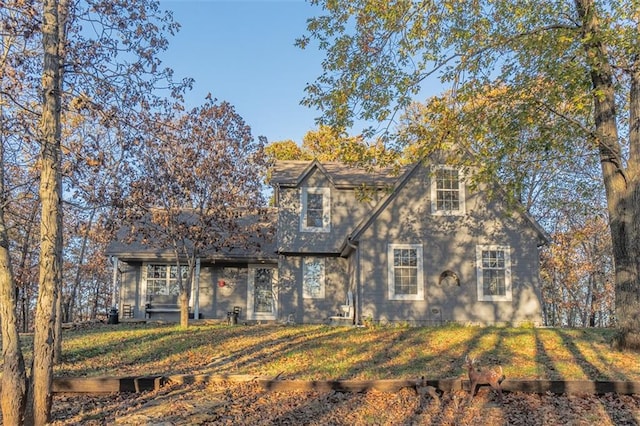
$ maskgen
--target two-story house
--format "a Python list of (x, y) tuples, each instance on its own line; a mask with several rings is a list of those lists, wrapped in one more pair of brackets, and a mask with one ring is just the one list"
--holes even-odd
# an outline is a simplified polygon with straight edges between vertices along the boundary
[[(219, 252), (216, 258), (202, 256), (192, 286), (191, 310), (198, 317), (224, 319), (234, 306), (241, 307), (240, 321), (287, 320), (299, 323), (321, 323), (333, 320), (343, 323), (383, 323), (438, 324), (452, 321), (479, 324), (541, 322), (539, 282), (539, 247), (548, 241), (548, 236), (536, 222), (523, 211), (496, 197), (489, 198), (487, 188), (482, 184), (471, 186), (461, 170), (435, 162), (419, 162), (402, 170), (399, 175), (386, 171), (371, 172), (337, 163), (285, 161), (277, 163), (272, 173), (275, 201), (275, 240), (261, 242), (259, 250), (239, 250), (231, 257)], [(108, 253), (119, 260), (120, 309), (137, 317), (166, 318), (177, 314), (170, 309), (144, 311), (153, 292), (172, 292), (171, 282), (177, 272), (166, 255), (114, 242)]]

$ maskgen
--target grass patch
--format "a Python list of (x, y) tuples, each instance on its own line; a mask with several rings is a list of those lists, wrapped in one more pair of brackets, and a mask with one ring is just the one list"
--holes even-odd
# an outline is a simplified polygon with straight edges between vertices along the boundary
[(106, 325), (87, 330), (64, 331), (62, 362), (55, 369), (55, 376), (102, 376), (193, 374), (246, 374), (303, 379), (370, 379), (427, 377), (432, 378), (460, 377), (466, 373), (463, 366), (465, 354), (475, 357), (484, 365), (501, 364), (508, 378), (537, 379), (640, 380), (640, 365), (634, 352), (613, 352), (608, 344), (612, 331), (600, 329), (576, 330), (496, 327), (385, 327), (363, 328), (332, 327), (317, 325), (264, 325), (254, 326), (194, 325), (185, 331), (173, 325), (145, 324), (131, 325), (123, 323), (117, 325)]

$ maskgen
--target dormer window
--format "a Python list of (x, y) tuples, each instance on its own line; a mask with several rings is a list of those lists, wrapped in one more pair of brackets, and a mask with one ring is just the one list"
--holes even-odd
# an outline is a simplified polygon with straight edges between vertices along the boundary
[(436, 166), (433, 171), (431, 178), (431, 204), (432, 214), (441, 215), (462, 215), (465, 211), (465, 201), (464, 184), (461, 171), (455, 168), (444, 166)]
[(301, 192), (301, 207), (300, 228), (302, 232), (330, 232), (330, 189), (326, 187), (315, 188), (313, 187), (304, 187)]

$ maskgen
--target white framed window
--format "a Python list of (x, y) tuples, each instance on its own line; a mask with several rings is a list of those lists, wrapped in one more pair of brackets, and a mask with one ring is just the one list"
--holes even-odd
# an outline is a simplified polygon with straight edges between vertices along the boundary
[(424, 300), (423, 261), (423, 249), (421, 244), (388, 244), (388, 296), (390, 300)]
[(321, 258), (307, 257), (303, 257), (303, 298), (312, 299), (323, 299), (325, 296), (325, 259)]
[[(154, 296), (158, 295), (165, 296), (179, 296), (178, 269), (176, 265), (160, 264), (145, 264), (145, 269), (146, 294), (149, 296)], [(187, 285), (186, 281), (188, 276), (188, 266), (184, 265), (181, 265), (181, 277), (183, 285)]]
[(431, 182), (431, 208), (432, 214), (439, 215), (463, 215), (465, 212), (465, 187), (462, 173), (459, 169), (442, 165), (432, 167)]
[(330, 209), (330, 188), (326, 187), (304, 187), (301, 191), (301, 203), (300, 230), (303, 232), (329, 232), (331, 220)]
[(497, 245), (477, 245), (476, 252), (477, 288), (479, 301), (512, 301), (510, 247)]

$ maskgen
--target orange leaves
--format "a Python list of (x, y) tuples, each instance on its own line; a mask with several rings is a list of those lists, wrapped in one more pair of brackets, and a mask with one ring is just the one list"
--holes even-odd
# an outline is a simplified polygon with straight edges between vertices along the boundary
[[(613, 310), (613, 262), (611, 258), (611, 242), (608, 231), (608, 225), (603, 217), (596, 217), (568, 225), (565, 230), (555, 232), (552, 236), (553, 243), (542, 252), (541, 274), (543, 281), (543, 298), (548, 307), (556, 311), (556, 320), (569, 325), (593, 325), (597, 315), (600, 319), (602, 325), (608, 325), (611, 320), (610, 315)], [(558, 325), (553, 320), (550, 325)]]

